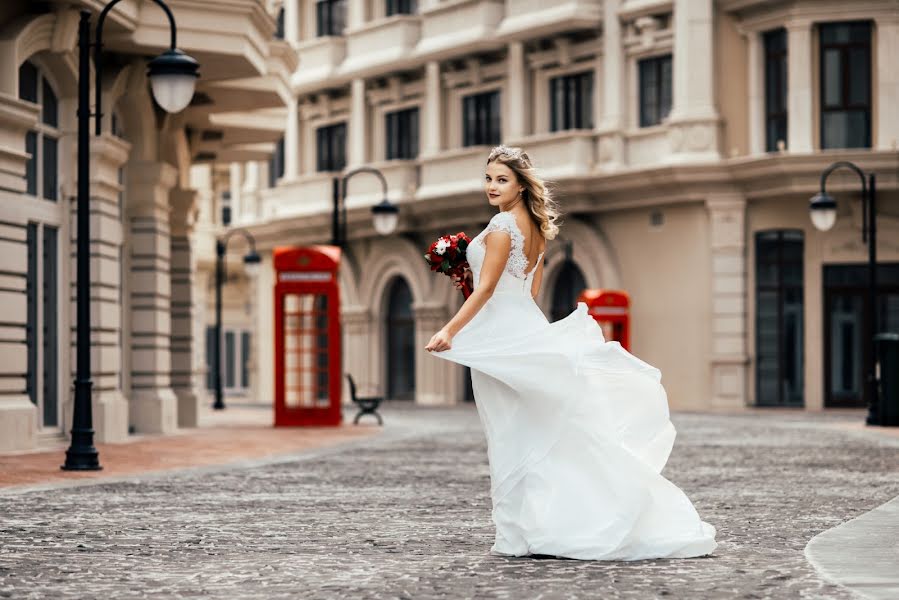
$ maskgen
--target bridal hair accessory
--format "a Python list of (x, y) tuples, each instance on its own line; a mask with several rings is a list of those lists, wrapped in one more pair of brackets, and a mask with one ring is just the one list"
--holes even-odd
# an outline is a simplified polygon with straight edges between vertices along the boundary
[(463, 296), (467, 299), (472, 292), (464, 278), (465, 273), (469, 266), (466, 256), (466, 250), (471, 240), (463, 231), (453, 235), (442, 236), (431, 244), (427, 252), (423, 255), (431, 270), (435, 272), (440, 272), (451, 277), (457, 277), (461, 280)]
[(527, 168), (531, 168), (531, 162), (529, 156), (521, 148), (515, 147), (510, 147), (503, 145), (499, 145), (492, 149), (488, 156), (487, 163), (492, 162), (501, 156), (507, 159), (514, 160), (522, 160)]

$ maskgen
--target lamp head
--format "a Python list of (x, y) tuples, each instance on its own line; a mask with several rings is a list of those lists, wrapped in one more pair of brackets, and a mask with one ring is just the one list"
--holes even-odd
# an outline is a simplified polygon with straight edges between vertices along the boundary
[(152, 60), (148, 66), (148, 73), (154, 98), (163, 109), (170, 113), (177, 113), (187, 107), (193, 96), (197, 78), (199, 65), (196, 60), (175, 48), (171, 48)]
[(385, 197), (382, 201), (371, 208), (373, 216), (373, 222), (375, 230), (381, 235), (385, 236), (390, 235), (396, 230), (398, 223), (398, 218), (399, 208), (393, 204)]
[(259, 274), (261, 258), (255, 250), (256, 249), (251, 249), (244, 257), (244, 270), (248, 277), (255, 278)]
[(810, 202), (810, 215), (813, 225), (820, 231), (828, 231), (834, 226), (837, 214), (836, 212), (837, 204), (833, 197), (822, 191), (814, 196)]

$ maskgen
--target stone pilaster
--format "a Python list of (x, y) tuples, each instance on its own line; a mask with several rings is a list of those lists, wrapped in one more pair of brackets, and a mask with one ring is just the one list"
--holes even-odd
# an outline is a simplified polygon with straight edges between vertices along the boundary
[(764, 118), (765, 103), (764, 90), (764, 71), (763, 48), (761, 41), (761, 36), (759, 32), (752, 31), (747, 33), (747, 42), (748, 60), (747, 75), (749, 131), (748, 131), (750, 155), (764, 154), (766, 147), (766, 126)]
[(127, 177), (129, 184), (129, 222), (131, 238), (131, 380), (131, 423), (139, 433), (167, 433), (177, 429), (178, 401), (171, 386), (171, 251), (169, 207), (169, 193), (175, 182), (177, 171), (170, 165), (158, 162), (129, 163)]
[(746, 290), (746, 262), (745, 229), (746, 199), (738, 193), (713, 194), (705, 200), (710, 219), (712, 275), (712, 346), (711, 366), (713, 407), (740, 408), (747, 404), (747, 380), (748, 376)]
[(261, 261), (258, 276), (252, 289), (255, 294), (256, 329), (251, 337), (253, 364), (250, 374), (250, 393), (255, 402), (274, 404), (274, 347), (275, 339), (273, 290), (276, 283), (271, 251), (260, 251)]
[(293, 46), (297, 46), (300, 42), (300, 0), (285, 0), (283, 4), (284, 12), (284, 24), (285, 40)]
[(366, 116), (367, 108), (365, 94), (365, 79), (357, 78), (351, 82), (351, 103), (349, 119), (349, 150), (347, 154), (348, 167), (359, 166), (366, 163), (367, 132), (366, 128), (368, 124)]
[[(121, 212), (127, 209), (120, 205), (119, 194), (123, 192), (117, 173), (127, 160), (130, 144), (108, 133), (90, 140), (91, 165), (90, 173), (91, 251), (91, 356), (93, 424), (98, 442), (117, 442), (127, 439), (129, 411), (128, 402), (121, 387), (122, 380), (120, 373), (123, 363), (122, 331), (124, 318), (121, 301), (122, 287), (120, 261), (124, 235)], [(72, 232), (76, 231), (77, 198), (72, 198)], [(75, 297), (76, 279), (72, 279), (72, 297)], [(77, 241), (73, 235), (73, 256), (76, 252)], [(77, 341), (73, 335), (73, 348)]]
[(670, 159), (674, 162), (685, 162), (718, 160), (720, 156), (721, 123), (714, 103), (714, 53), (708, 50), (714, 47), (714, 13), (713, 0), (675, 0), (674, 21), (673, 86), (673, 103), (669, 123), (669, 141), (672, 152)]
[(436, 61), (431, 61), (426, 64), (425, 83), (425, 96), (423, 116), (424, 121), (422, 129), (422, 156), (433, 156), (439, 154), (443, 146), (442, 123), (442, 87), (440, 75), (440, 64)]
[(179, 427), (194, 427), (198, 425), (200, 408), (199, 375), (194, 359), (195, 351), (194, 323), (196, 318), (193, 274), (196, 272), (190, 235), (197, 215), (196, 194), (194, 190), (176, 188), (170, 192), (171, 210), (171, 236), (170, 240), (171, 258), (171, 385), (177, 399), (177, 422)]
[(416, 403), (424, 405), (441, 405), (454, 404), (462, 400), (461, 389), (462, 368), (454, 363), (431, 356), (424, 348), (432, 336), (445, 325), (451, 316), (449, 310), (445, 305), (431, 304), (418, 304), (413, 306), (415, 318), (416, 366), (415, 380), (416, 384)]
[[(26, 283), (27, 271), (27, 222), (0, 223), (0, 269), (7, 274), (3, 277), (5, 290), (0, 292), (0, 303), (4, 308), (5, 334), (0, 342), (0, 451), (31, 449), (35, 445), (37, 428), (37, 409), (27, 396), (26, 385), (28, 366), (26, 349), (28, 316)], [(25, 175), (28, 156), (25, 151), (25, 134), (38, 120), (40, 107), (0, 92), (0, 201), (14, 203), (24, 201), (22, 195), (26, 188)]]
[(811, 153), (813, 149), (814, 114), (813, 105), (812, 28), (812, 22), (799, 22), (788, 25), (788, 36), (787, 99), (788, 117), (787, 150), (792, 153)]
[(594, 93), (597, 99), (601, 97), (602, 101), (595, 113), (597, 124), (597, 153), (599, 168), (606, 170), (613, 170), (622, 166), (624, 162), (624, 141), (623, 136), (624, 114), (624, 87), (621, 83), (624, 79), (625, 67), (621, 25), (617, 14), (622, 0), (605, 0), (603, 7), (604, 12), (603, 29), (603, 57), (594, 74)]
[[(357, 386), (357, 393), (362, 396), (382, 395), (387, 391), (376, 371), (374, 371), (371, 359), (374, 341), (373, 336), (374, 321), (370, 310), (364, 306), (348, 306), (341, 309), (341, 318), (343, 357), (343, 373), (348, 373), (352, 375)], [(342, 385), (343, 392), (343, 402), (348, 405), (352, 400), (345, 380)]]
[(524, 137), (528, 132), (526, 126), (529, 109), (527, 101), (530, 97), (528, 82), (528, 69), (525, 59), (524, 44), (520, 41), (509, 42), (508, 51), (508, 82), (506, 131), (504, 137), (514, 140)]
[(287, 104), (287, 121), (285, 130), (284, 145), (284, 161), (285, 167), (283, 179), (286, 181), (293, 181), (298, 177), (300, 161), (300, 132), (298, 103), (296, 97), (291, 97)]
[(876, 59), (874, 63), (877, 67), (877, 74), (875, 79), (877, 86), (875, 92), (878, 110), (876, 119), (877, 127), (874, 137), (876, 148), (880, 150), (897, 150), (899, 146), (899, 90), (899, 73), (895, 65), (896, 58), (899, 57), (899, 19), (878, 19), (876, 26)]

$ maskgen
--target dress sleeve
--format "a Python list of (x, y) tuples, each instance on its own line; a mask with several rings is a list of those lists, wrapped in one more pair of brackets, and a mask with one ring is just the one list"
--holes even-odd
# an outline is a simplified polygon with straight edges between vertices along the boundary
[(503, 232), (509, 235), (514, 240), (516, 235), (518, 232), (514, 216), (507, 212), (500, 212), (492, 217), (487, 227), (487, 232), (485, 236), (495, 232)]

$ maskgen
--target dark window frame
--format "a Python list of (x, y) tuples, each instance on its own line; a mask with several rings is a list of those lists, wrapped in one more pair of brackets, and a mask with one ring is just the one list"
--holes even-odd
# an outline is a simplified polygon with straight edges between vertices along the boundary
[(334, 36), (339, 36), (343, 35), (346, 25), (346, 13), (347, 11), (346, 0), (316, 0), (316, 13), (317, 37)]
[[(673, 72), (673, 59), (671, 53), (642, 59), (638, 61), (638, 75), (639, 87), (638, 94), (640, 127), (649, 127), (659, 125), (670, 115), (673, 99)], [(651, 74), (654, 78), (655, 85), (648, 89), (649, 83), (648, 78)], [(667, 77), (664, 76), (667, 66)]]
[(420, 121), (419, 108), (415, 106), (386, 113), (384, 118), (385, 126), (385, 156), (387, 160), (412, 160), (417, 158), (419, 153)]
[[(824, 23), (818, 24), (819, 42), (819, 98), (820, 114), (819, 121), (820, 149), (871, 148), (872, 142), (872, 34), (873, 26), (871, 21), (848, 21), (846, 22)], [(853, 146), (836, 145), (826, 139), (826, 130), (825, 123), (828, 115), (860, 111), (864, 112), (865, 128), (865, 137), (861, 145)], [(849, 60), (852, 50), (866, 50), (867, 85), (865, 102), (854, 103), (850, 101), (852, 88), (851, 71)], [(834, 105), (827, 105), (826, 88), (828, 83), (825, 56), (829, 50), (838, 50), (840, 57), (840, 89), (841, 103)], [(828, 31), (840, 28), (863, 27), (867, 28), (867, 39), (863, 42), (851, 42), (841, 43), (824, 41)]]
[(317, 172), (341, 172), (346, 166), (347, 125), (344, 121), (316, 128), (316, 144)]
[(788, 105), (787, 101), (788, 87), (788, 55), (789, 49), (786, 29), (780, 28), (763, 33), (764, 63), (765, 136), (767, 153), (778, 151), (778, 141), (783, 141), (786, 148), (788, 129)]
[(46, 77), (42, 69), (30, 61), (24, 61), (19, 68), (19, 98), (40, 105), (40, 120), (36, 127), (26, 133), (26, 150), (30, 155), (26, 165), (26, 194), (46, 200), (56, 202), (59, 198), (59, 105), (58, 96), (52, 84)]
[(283, 136), (276, 142), (274, 152), (269, 160), (268, 177), (268, 185), (270, 189), (276, 187), (278, 180), (284, 176), (285, 170), (285, 139)]
[(550, 108), (550, 128), (551, 132), (593, 128), (593, 103), (594, 83), (593, 70), (556, 76), (549, 80)]
[(417, 13), (417, 0), (386, 0), (385, 5), (385, 16), (389, 17), (396, 15), (412, 15)]
[[(804, 271), (805, 236), (802, 230), (789, 229), (755, 231), (754, 241), (755, 273), (755, 386), (756, 406), (804, 407), (805, 382), (804, 377), (805, 352), (804, 335), (805, 284)], [(760, 369), (761, 337), (763, 330), (759, 313), (761, 293), (775, 292), (777, 298), (776, 337), (778, 343), (777, 398), (765, 398), (761, 396), (763, 374)], [(800, 333), (795, 341), (799, 345), (802, 358), (798, 373), (794, 373), (799, 389), (798, 400), (785, 398), (785, 373), (789, 372), (785, 364), (787, 357), (787, 342), (784, 309), (788, 292), (798, 293), (801, 319), (800, 326)], [(785, 239), (788, 234), (792, 236), (799, 235), (800, 255), (798, 259), (785, 259), (786, 242), (797, 242)], [(773, 260), (763, 257), (762, 246), (772, 234), (776, 237), (776, 252)], [(765, 266), (772, 266), (776, 267), (775, 284), (763, 282), (760, 274)], [(784, 275), (788, 266), (798, 267), (801, 281), (797, 283), (786, 282)]]
[(501, 141), (501, 91), (496, 89), (467, 95), (462, 98), (462, 111), (463, 147), (483, 145), (498, 145)]

